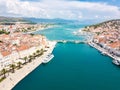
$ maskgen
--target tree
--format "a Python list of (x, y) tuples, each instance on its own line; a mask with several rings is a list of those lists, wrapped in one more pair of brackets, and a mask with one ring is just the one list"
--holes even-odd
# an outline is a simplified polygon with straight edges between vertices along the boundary
[(36, 34), (30, 33), (31, 36), (34, 36)]
[(37, 50), (36, 53), (39, 54), (40, 52), (40, 50)]
[(18, 65), (18, 69), (20, 69), (22, 64), (20, 61), (16, 64)]
[(29, 62), (31, 62), (33, 58), (33, 56), (31, 55), (29, 55)]
[(45, 50), (41, 49), (40, 54), (41, 55), (43, 55), (44, 51)]
[(33, 59), (35, 59), (36, 55), (36, 53), (33, 53)]
[(14, 64), (10, 64), (10, 68), (11, 68), (13, 74), (15, 71), (15, 65)]
[(1, 71), (2, 75), (4, 75), (3, 78), (6, 78), (6, 73), (7, 71), (4, 67)]
[(33, 53), (33, 56), (36, 56), (36, 53)]
[(43, 48), (42, 50), (41, 48), (41, 52), (44, 52)]
[(27, 56), (23, 58), (25, 61), (25, 65), (27, 62), (27, 58), (28, 60)]

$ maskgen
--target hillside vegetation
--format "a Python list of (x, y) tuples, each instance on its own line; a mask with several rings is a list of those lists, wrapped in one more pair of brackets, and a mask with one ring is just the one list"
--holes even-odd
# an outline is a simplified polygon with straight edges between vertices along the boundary
[(29, 21), (22, 18), (9, 17), (6, 17), (0, 16), (0, 22), (27, 22)]
[(85, 27), (85, 29), (83, 30), (87, 31), (96, 32), (100, 32), (106, 30), (119, 30), (120, 32), (120, 19), (115, 19), (117, 20), (111, 20), (104, 22), (98, 24)]

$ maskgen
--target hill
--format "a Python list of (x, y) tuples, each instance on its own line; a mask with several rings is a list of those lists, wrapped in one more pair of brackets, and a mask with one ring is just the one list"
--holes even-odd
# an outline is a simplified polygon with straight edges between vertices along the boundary
[(68, 20), (57, 18), (53, 19), (49, 19), (39, 18), (24, 18), (27, 20), (38, 23), (47, 23), (58, 24), (62, 24), (60, 23), (64, 24), (62, 23), (67, 23), (76, 22), (73, 20)]
[(103, 22), (98, 24), (85, 27), (84, 31), (90, 32), (93, 33), (93, 36), (90, 41), (94, 42), (95, 44), (105, 49), (105, 51), (109, 52), (112, 56), (115, 56), (120, 57), (120, 19), (115, 19), (117, 20), (111, 20)]
[(9, 17), (0, 16), (0, 22), (26, 22), (28, 21), (22, 18)]
[(87, 31), (94, 32), (92, 31), (97, 32), (98, 32), (106, 30), (110, 30), (108, 31), (113, 30), (114, 31), (115, 30), (119, 30), (120, 32), (120, 19), (114, 19), (116, 20), (111, 20), (100, 23), (94, 25), (86, 26), (84, 30)]

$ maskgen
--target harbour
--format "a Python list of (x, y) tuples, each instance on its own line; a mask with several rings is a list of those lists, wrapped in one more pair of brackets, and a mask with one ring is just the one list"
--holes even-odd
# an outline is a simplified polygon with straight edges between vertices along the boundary
[[(120, 75), (119, 68), (120, 70), (120, 68), (113, 64), (112, 63), (112, 58), (109, 57), (105, 55), (103, 55), (94, 48), (87, 44), (83, 43), (76, 44), (74, 43), (65, 43), (61, 42), (63, 43), (57, 43), (57, 44), (53, 52), (54, 56), (54, 57), (49, 63), (40, 65), (31, 73), (14, 87), (13, 90), (24, 90), (28, 89), (31, 90), (35, 89), (35, 90), (39, 89), (46, 90), (67, 90), (65, 89), (74, 90), (90, 90), (88, 89), (95, 90), (115, 90), (113, 89), (119, 90), (119, 86), (118, 88), (120, 82), (118, 79)], [(74, 30), (77, 28), (70, 29), (68, 33), (68, 31), (66, 31), (66, 27), (69, 27), (64, 25), (60, 28), (54, 28), (48, 29), (44, 31), (37, 32), (45, 35), (51, 40), (82, 40), (80, 41), (84, 40), (80, 37), (79, 38), (70, 34), (70, 36), (67, 36), (72, 30)], [(58, 34), (60, 32), (64, 33), (65, 36)], [(74, 26), (68, 26), (72, 28)], [(33, 85), (34, 83), (34, 87)]]
[[(13, 88), (13, 90), (19, 90), (24, 89), (22, 90), (28, 89), (30, 90), (35, 89), (54, 90), (59, 90), (63, 89), (64, 90), (68, 89), (70, 90), (77, 89), (87, 90), (92, 89), (94, 90), (108, 89), (112, 90), (117, 87), (118, 90), (120, 88), (116, 86), (120, 85), (115, 82), (119, 82), (119, 80), (118, 79), (120, 74), (119, 71), (120, 68), (119, 68), (112, 64), (111, 59), (111, 58), (101, 55), (97, 50), (93, 48), (88, 45), (84, 44), (76, 44), (70, 43), (66, 44), (58, 43), (56, 47), (53, 52), (53, 53), (55, 57), (48, 63), (44, 65), (40, 65), (37, 69), (30, 74)], [(25, 83), (29, 81), (32, 81), (28, 83)], [(62, 57), (65, 55), (67, 57)], [(35, 83), (35, 84), (33, 87), (32, 85)], [(110, 85), (108, 85), (104, 84), (106, 83)], [(113, 78), (115, 79), (113, 81), (112, 77)], [(86, 50), (87, 52), (83, 51)], [(59, 55), (58, 53), (59, 50)], [(78, 53), (80, 54), (75, 54)], [(74, 45), (74, 49), (73, 47)], [(81, 48), (82, 46), (82, 50)], [(69, 61), (69, 65), (68, 63)], [(109, 79), (110, 77), (111, 79)], [(87, 88), (86, 86), (87, 84)], [(116, 72), (118, 73), (115, 73)]]
[(0, 0), (0, 8), (1, 6), (0, 15), (0, 90), (120, 90), (119, 86), (120, 82), (119, 77), (120, 79), (120, 4), (119, 0), (12, 0)]

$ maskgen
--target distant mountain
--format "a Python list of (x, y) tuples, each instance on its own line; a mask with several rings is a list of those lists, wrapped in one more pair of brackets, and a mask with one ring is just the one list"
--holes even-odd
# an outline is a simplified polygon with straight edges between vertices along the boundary
[(55, 24), (53, 23), (58, 24), (67, 24), (65, 23), (69, 24), (73, 23), (72, 24), (74, 23), (75, 24), (90, 25), (97, 24), (98, 23), (106, 21), (102, 19), (90, 19), (82, 20), (84, 19), (78, 20), (68, 20), (59, 18), (51, 19), (37, 18), (25, 18), (23, 19), (28, 20), (32, 22), (39, 23), (51, 23)]
[(20, 22), (33, 23), (50, 23), (55, 24), (53, 23), (57, 24), (61, 24), (62, 22), (62, 24), (67, 23), (73, 23), (77, 21), (73, 20), (67, 20), (58, 18), (54, 19), (50, 19), (36, 18), (32, 18), (18, 17), (8, 17), (0, 16), (0, 23), (11, 23), (12, 21), (12, 23), (16, 22)]
[(97, 24), (97, 23), (105, 21), (106, 20), (101, 20), (91, 19), (81, 20), (83, 19), (79, 20), (69, 20), (57, 18), (53, 19), (49, 19), (39, 18), (33, 18), (19, 17), (8, 17), (0, 16), (0, 24), (2, 22), (3, 23), (16, 22), (21, 22), (34, 23), (46, 23), (59, 24), (66, 24), (67, 22), (67, 24), (71, 23), (80, 24), (88, 25)]
[(58, 18), (54, 19), (49, 19), (37, 18), (26, 18), (24, 19), (29, 20), (33, 22), (40, 23), (60, 23), (58, 24), (63, 23), (67, 23), (76, 22), (73, 20), (67, 20)]
[(32, 22), (23, 18), (15, 17), (8, 17), (0, 16), (0, 23), (8, 23), (13, 22), (11, 23), (18, 22), (23, 22), (30, 23)]

